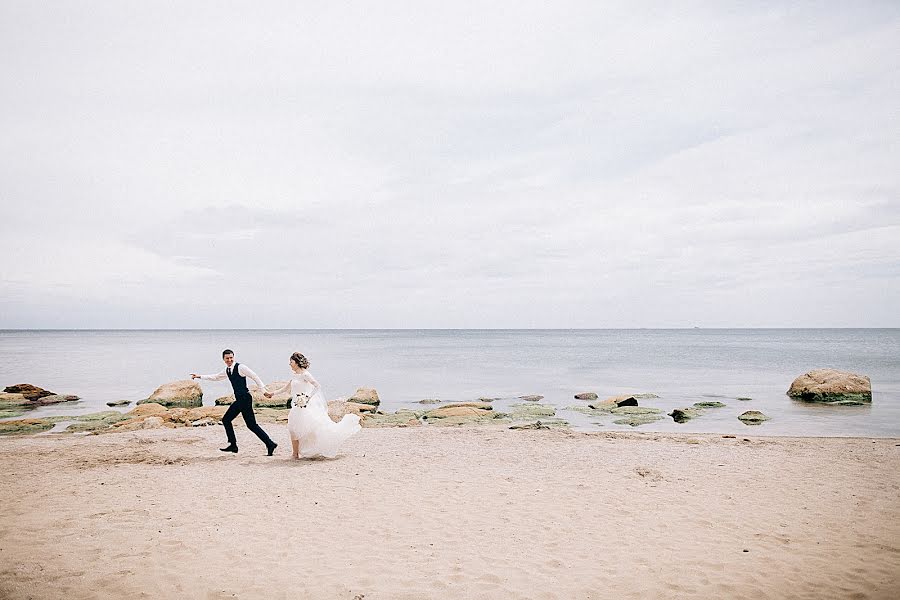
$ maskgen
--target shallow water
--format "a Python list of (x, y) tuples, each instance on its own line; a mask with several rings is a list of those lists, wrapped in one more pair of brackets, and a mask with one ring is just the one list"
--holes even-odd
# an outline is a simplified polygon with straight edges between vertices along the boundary
[[(590, 418), (563, 408), (587, 403), (572, 399), (575, 393), (592, 390), (602, 397), (628, 393), (655, 393), (661, 398), (640, 401), (641, 405), (661, 408), (664, 412), (714, 398), (728, 406), (705, 411), (701, 418), (679, 425), (668, 418), (636, 428), (641, 431), (709, 432), (809, 436), (900, 436), (900, 329), (723, 329), (649, 330), (312, 330), (0, 331), (0, 386), (28, 382), (58, 392), (81, 395), (81, 402), (35, 409), (29, 416), (77, 414), (107, 410), (106, 401), (145, 398), (161, 383), (188, 377), (189, 372), (212, 373), (222, 369), (221, 350), (227, 346), (267, 382), (288, 378), (288, 357), (295, 349), (306, 354), (329, 399), (350, 394), (358, 387), (376, 387), (386, 412), (402, 407), (422, 408), (418, 401), (425, 398), (458, 401), (499, 396), (495, 406), (502, 411), (519, 395), (540, 394), (577, 428), (596, 430), (632, 430), (630, 426), (613, 424), (614, 417)], [(785, 394), (793, 378), (809, 370), (827, 366), (870, 376), (873, 386), (872, 406), (828, 406), (794, 401)], [(231, 392), (227, 382), (203, 382), (206, 404)], [(735, 417), (745, 410), (760, 410), (772, 418), (760, 425), (746, 426)]]

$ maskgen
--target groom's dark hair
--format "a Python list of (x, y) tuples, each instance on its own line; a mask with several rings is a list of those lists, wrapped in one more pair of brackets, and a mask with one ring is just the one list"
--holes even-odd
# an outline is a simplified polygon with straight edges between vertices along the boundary
[(225, 349), (224, 351), (223, 349), (222, 356), (223, 358), (227, 355), (229, 354), (234, 355), (234, 352), (230, 349)]

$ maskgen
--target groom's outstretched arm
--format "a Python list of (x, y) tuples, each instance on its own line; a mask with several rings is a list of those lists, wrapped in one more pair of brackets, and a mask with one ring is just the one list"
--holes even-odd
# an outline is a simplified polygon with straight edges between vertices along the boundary
[(191, 373), (191, 378), (211, 381), (219, 381), (224, 379), (228, 376), (225, 370), (224, 370), (219, 373), (212, 375), (202, 375)]

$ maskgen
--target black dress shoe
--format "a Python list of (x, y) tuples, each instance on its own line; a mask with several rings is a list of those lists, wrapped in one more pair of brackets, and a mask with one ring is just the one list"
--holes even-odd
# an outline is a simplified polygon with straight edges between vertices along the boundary
[(230, 444), (230, 445), (224, 448), (220, 448), (220, 451), (227, 452), (237, 453), (238, 451), (238, 447), (234, 444)]
[(268, 456), (272, 456), (275, 449), (277, 448), (278, 444), (273, 442), (272, 444), (267, 446), (268, 454)]

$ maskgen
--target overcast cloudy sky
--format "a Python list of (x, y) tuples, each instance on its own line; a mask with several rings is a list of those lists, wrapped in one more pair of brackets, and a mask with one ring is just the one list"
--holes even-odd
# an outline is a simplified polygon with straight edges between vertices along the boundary
[(3, 249), (0, 327), (251, 327), (268, 328), (483, 327), (900, 326), (900, 5), (896, 2), (374, 2), (0, 2), (0, 237)]

